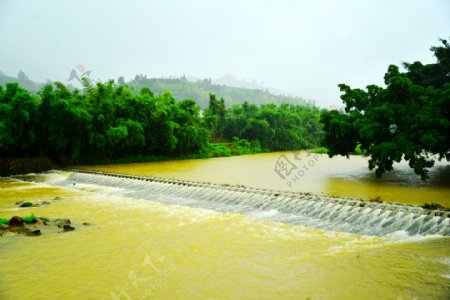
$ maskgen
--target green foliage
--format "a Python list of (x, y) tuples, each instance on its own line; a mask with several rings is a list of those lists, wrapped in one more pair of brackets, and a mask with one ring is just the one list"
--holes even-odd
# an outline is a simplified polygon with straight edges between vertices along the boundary
[[(157, 95), (145, 86), (137, 93), (124, 84), (116, 85), (113, 80), (105, 83), (94, 83), (83, 77), (83, 90), (70, 91), (64, 84), (58, 82), (44, 86), (36, 96), (23, 89), (16, 83), (7, 84), (5, 89), (0, 85), (0, 155), (5, 158), (14, 157), (48, 157), (57, 162), (65, 164), (139, 160), (140, 161), (159, 160), (163, 157), (178, 158), (227, 156), (255, 153), (272, 150), (290, 150), (313, 147), (318, 145), (322, 132), (319, 109), (315, 107), (284, 104), (279, 105), (271, 104), (258, 106), (247, 102), (227, 108), (222, 97), (219, 101), (214, 94), (209, 94), (209, 105), (202, 118), (199, 105), (192, 99), (176, 100), (170, 90)], [(228, 142), (223, 144), (208, 144), (209, 141)]]
[(19, 206), (24, 207), (29, 207), (33, 206), (33, 203), (28, 201), (24, 202)]
[(22, 217), (23, 222), (26, 223), (34, 223), (36, 220), (36, 218), (33, 213), (32, 215), (24, 217)]
[(213, 144), (208, 144), (208, 146), (204, 149), (200, 155), (201, 158), (222, 157), (228, 157), (232, 155), (231, 149), (228, 147), (226, 143), (211, 143)]
[(367, 151), (365, 150), (361, 150), (361, 144), (357, 144), (356, 148), (355, 149), (354, 154), (359, 155), (366, 155), (367, 153)]
[(442, 40), (442, 46), (431, 48), (438, 62), (432, 64), (424, 65), (419, 62), (411, 64), (405, 63), (406, 72), (401, 73), (397, 66), (391, 65), (384, 77), (386, 88), (370, 85), (365, 90), (359, 89), (353, 89), (344, 84), (338, 85), (343, 93), (341, 97), (345, 104), (345, 112), (332, 111), (323, 113), (321, 119), (324, 125), (325, 134), (323, 142), (325, 146), (329, 148), (329, 156), (342, 155), (349, 156), (359, 145), (358, 152), (370, 156), (369, 169), (376, 169), (376, 176), (381, 176), (384, 172), (393, 170), (393, 163), (403, 159), (409, 162), (409, 166), (424, 180), (428, 177), (428, 169), (432, 167), (435, 161), (445, 159), (450, 161), (450, 115), (449, 111), (450, 103), (450, 47), (448, 41)]
[[(30, 216), (22, 217), (20, 218), (22, 219), (24, 223), (29, 223), (27, 224), (35, 223), (37, 218), (33, 215), (35, 214), (31, 214)], [(0, 219), (0, 225), (4, 224), (8, 224), (10, 220), (11, 219), (1, 218)], [(48, 217), (41, 217), (41, 219), (47, 222), (49, 222), (50, 221)]]
[(245, 139), (241, 139), (234, 137), (231, 143), (208, 143), (207, 147), (204, 148), (198, 157), (199, 158), (224, 157), (235, 155), (242, 155), (259, 153), (264, 152), (260, 145), (259, 141), (251, 142)]
[(18, 83), (8, 83), (6, 86), (6, 90), (0, 89), (0, 156), (4, 156), (8, 153), (15, 153), (19, 156), (28, 156), (30, 148), (36, 141), (36, 133), (35, 126), (37, 110), (37, 103), (35, 97), (33, 96), (27, 91), (19, 87)]
[(218, 102), (214, 94), (209, 94), (210, 101), (209, 102), (209, 107), (205, 111), (205, 119), (206, 123), (210, 129), (213, 137), (216, 139), (223, 139), (226, 121), (225, 119), (226, 111), (225, 101), (222, 97)]
[(272, 104), (258, 106), (245, 102), (241, 105), (234, 105), (226, 110), (224, 101), (217, 102), (214, 95), (211, 95), (210, 107), (205, 112), (205, 116), (206, 122), (210, 129), (214, 140), (230, 140), (234, 137), (238, 137), (251, 141), (259, 141), (261, 146), (266, 149), (275, 150), (291, 150), (317, 146), (319, 142), (322, 131), (320, 121), (320, 112), (318, 108), (313, 107), (283, 104), (279, 106)]
[(317, 148), (309, 150), (310, 153), (319, 154), (326, 154), (330, 151), (326, 148), (324, 147), (320, 147), (318, 148)]
[(73, 162), (115, 159), (127, 156), (187, 155), (197, 153), (207, 144), (209, 132), (200, 114), (200, 107), (192, 100), (176, 101), (170, 91), (155, 96), (150, 90), (144, 88), (139, 95), (124, 85), (115, 85), (113, 81), (93, 84), (87, 79), (83, 78), (84, 90), (71, 91), (61, 83), (44, 86), (36, 97), (14, 83), (8, 83), (5, 89), (0, 86), (0, 156), (5, 157), (23, 156), (28, 157), (49, 157), (57, 161), (68, 163)]

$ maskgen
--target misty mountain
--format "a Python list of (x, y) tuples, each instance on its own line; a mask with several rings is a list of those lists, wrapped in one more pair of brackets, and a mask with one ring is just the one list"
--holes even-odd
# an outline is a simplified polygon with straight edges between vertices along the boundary
[(256, 89), (265, 90), (266, 88), (255, 80), (249, 81), (240, 80), (232, 76), (233, 75), (226, 74), (220, 78), (212, 80), (212, 83), (218, 85), (223, 85), (231, 87), (237, 87), (251, 89)]
[(0, 70), (0, 85), (4, 86), (7, 83), (11, 82), (15, 82), (19, 83), (20, 86), (34, 93), (38, 92), (45, 84), (43, 83), (33, 81), (29, 79), (25, 72), (21, 71), (18, 73), (17, 77), (14, 77), (6, 75), (5, 73)]
[(168, 90), (172, 91), (175, 98), (180, 99), (194, 99), (202, 108), (206, 108), (209, 104), (209, 93), (215, 94), (217, 98), (224, 98), (228, 107), (234, 104), (241, 104), (246, 101), (255, 104), (265, 104), (272, 103), (279, 104), (284, 103), (300, 105), (314, 105), (314, 101), (308, 101), (300, 97), (296, 97), (283, 95), (276, 95), (265, 89), (255, 87), (260, 85), (255, 84), (246, 85), (254, 88), (244, 87), (228, 86), (234, 84), (242, 84), (242, 82), (229, 75), (217, 80), (206, 79), (195, 81), (189, 80), (184, 76), (177, 78), (148, 78), (144, 75), (136, 75), (136, 77), (127, 84), (136, 91), (139, 91), (142, 87), (146, 87), (157, 94), (163, 93)]
[[(143, 87), (147, 87), (156, 94), (161, 94), (170, 89), (176, 99), (194, 99), (202, 108), (206, 108), (209, 104), (209, 93), (215, 94), (217, 98), (224, 98), (228, 107), (234, 104), (241, 104), (246, 101), (255, 104), (265, 104), (272, 103), (279, 104), (284, 103), (300, 105), (314, 105), (314, 102), (298, 97), (274, 94), (255, 82), (254, 84), (245, 81), (241, 81), (230, 75), (226, 75), (216, 80), (207, 79), (194, 81), (183, 76), (179, 78), (148, 78), (144, 75), (137, 75), (134, 79), (127, 83), (133, 90), (138, 91)], [(25, 72), (20, 71), (16, 77), (10, 76), (0, 71), (0, 85), (4, 86), (7, 82), (18, 82), (20, 86), (34, 93), (38, 92), (46, 83), (51, 83), (50, 81), (43, 83), (34, 81), (29, 79)], [(63, 82), (69, 89), (73, 89), (73, 86), (67, 82)]]

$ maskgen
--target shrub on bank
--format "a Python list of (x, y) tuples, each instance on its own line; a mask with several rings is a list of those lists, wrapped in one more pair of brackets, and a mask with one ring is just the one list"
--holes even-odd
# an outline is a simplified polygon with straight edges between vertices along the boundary
[(203, 158), (222, 157), (226, 157), (240, 155), (252, 154), (264, 152), (268, 152), (262, 148), (259, 141), (254, 141), (250, 142), (245, 139), (241, 139), (234, 137), (231, 142), (212, 143), (208, 143), (207, 147), (200, 152), (199, 154), (194, 156), (194, 158)]
[(319, 154), (327, 154), (329, 150), (328, 149), (324, 147), (319, 147), (321, 148), (317, 148), (309, 150), (310, 153)]

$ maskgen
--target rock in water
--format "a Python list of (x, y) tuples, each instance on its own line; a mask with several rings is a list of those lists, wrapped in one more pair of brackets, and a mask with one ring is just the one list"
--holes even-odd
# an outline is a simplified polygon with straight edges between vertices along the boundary
[(23, 226), (24, 224), (24, 223), (21, 217), (17, 216), (15, 216), (10, 219), (9, 224), (11, 226)]
[(53, 221), (57, 224), (57, 225), (59, 228), (63, 228), (65, 233), (67, 231), (71, 231), (75, 230), (75, 228), (71, 226), (71, 221), (68, 219), (57, 219)]
[(33, 230), (35, 231), (30, 230), (24, 233), (26, 234), (24, 235), (29, 236), (40, 236), (42, 234), (40, 230)]
[(35, 220), (35, 224), (40, 226), (44, 225), (48, 225), (47, 224), (46, 220), (40, 217), (37, 217)]
[(75, 228), (69, 225), (64, 225), (63, 228), (65, 232), (67, 231), (71, 231), (75, 230)]
[(69, 219), (55, 219), (54, 221), (57, 225), (60, 228), (64, 228), (66, 226), (70, 226), (71, 222)]

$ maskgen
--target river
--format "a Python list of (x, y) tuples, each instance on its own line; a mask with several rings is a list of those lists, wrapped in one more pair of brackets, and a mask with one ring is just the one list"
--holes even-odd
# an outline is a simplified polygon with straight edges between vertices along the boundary
[[(400, 232), (380, 236), (360, 234), (275, 222), (264, 216), (234, 213), (151, 200), (151, 193), (140, 198), (121, 187), (75, 182), (70, 172), (59, 172), (34, 176), (0, 179), (0, 217), (33, 214), (53, 218), (70, 218), (77, 230), (70, 232), (46, 231), (39, 237), (7, 236), (0, 238), (0, 299), (308, 299), (445, 299), (450, 297), (450, 237), (435, 235), (410, 235)], [(295, 154), (287, 152), (225, 158), (89, 167), (110, 171), (259, 187), (370, 199), (378, 197), (385, 201), (409, 203), (437, 202), (450, 207), (449, 166), (441, 163), (431, 173), (432, 179), (424, 183), (416, 178), (405, 164), (398, 165), (396, 171), (378, 181), (367, 171), (366, 158), (358, 157), (330, 159), (322, 155), (315, 156), (302, 152)], [(50, 205), (27, 208), (16, 208), (15, 201), (50, 201)], [(280, 157), (290, 165), (290, 175), (280, 174), (273, 170)]]
[[(450, 207), (450, 164), (443, 162), (437, 162), (435, 167), (430, 171), (430, 179), (424, 182), (409, 167), (406, 162), (396, 163), (393, 171), (385, 174), (380, 180), (374, 176), (374, 172), (368, 170), (368, 158), (363, 156), (339, 157), (330, 158), (323, 154), (310, 154), (304, 151), (298, 152), (283, 152), (198, 160), (189, 160), (117, 165), (91, 166), (84, 168), (140, 175), (153, 175), (173, 178), (231, 184), (239, 184), (250, 186), (330, 195), (355, 198), (372, 199), (379, 197), (385, 201), (422, 205), (427, 202), (434, 202), (439, 203), (445, 207)], [(277, 161), (280, 157), (286, 158), (291, 164), (288, 170), (292, 172), (286, 176), (281, 172), (282, 177), (275, 170)]]

